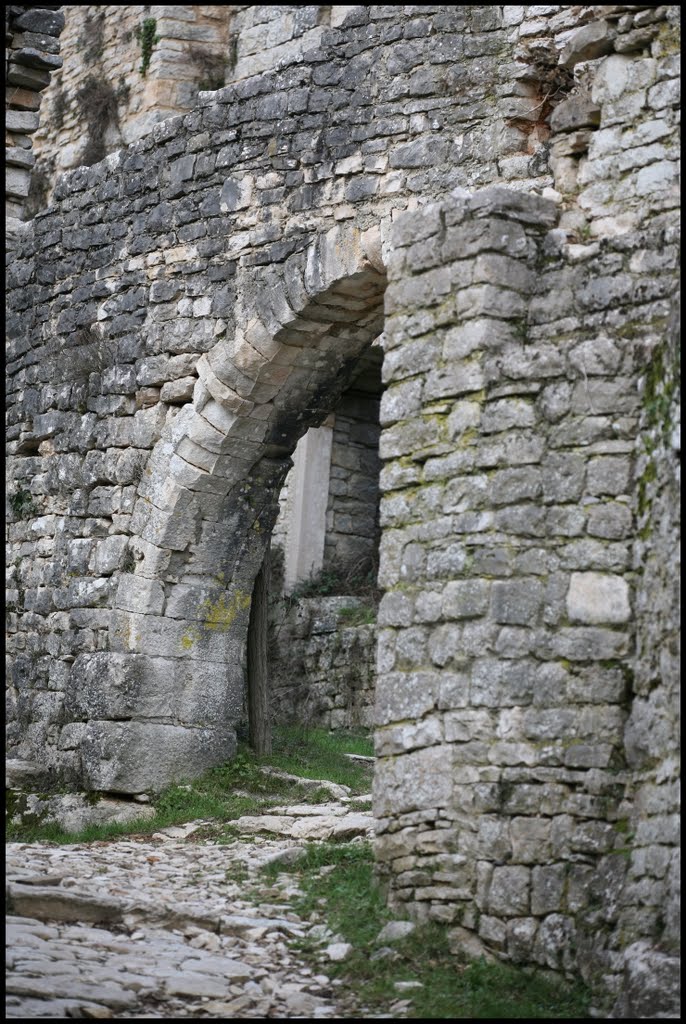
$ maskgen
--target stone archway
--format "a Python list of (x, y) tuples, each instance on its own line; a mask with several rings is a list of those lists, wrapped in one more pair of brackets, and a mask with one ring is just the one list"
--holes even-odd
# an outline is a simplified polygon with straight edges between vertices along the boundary
[(134, 793), (161, 787), (173, 777), (191, 777), (235, 752), (235, 725), (241, 713), (244, 683), (243, 661), (251, 592), (277, 512), (277, 496), (297, 441), (308, 428), (322, 421), (349, 381), (360, 355), (382, 330), (385, 278), (377, 233), (335, 228), (278, 267), (240, 269), (235, 334), (221, 338), (199, 361), (193, 401), (182, 407), (155, 447), (143, 474), (132, 519), (131, 571), (120, 573), (112, 614), (109, 652), (74, 666), (79, 691), (70, 695), (71, 709), (88, 721), (81, 750), (84, 782), (95, 790)]

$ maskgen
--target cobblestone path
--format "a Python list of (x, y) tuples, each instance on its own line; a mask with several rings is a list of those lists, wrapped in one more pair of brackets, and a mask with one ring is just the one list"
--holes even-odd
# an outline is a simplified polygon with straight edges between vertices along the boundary
[[(289, 903), (298, 890), (292, 877), (281, 875), (277, 884), (261, 879), (258, 869), (271, 860), (294, 861), (303, 842), (292, 837), (251, 835), (227, 844), (195, 839), (191, 826), (163, 830), (144, 840), (132, 838), (68, 846), (12, 843), (7, 846), (7, 879), (10, 913), (7, 919), (7, 1017), (162, 1018), (168, 1017), (319, 1018), (353, 1016), (340, 982), (327, 977), (324, 947), (335, 940), (322, 923), (297, 917)], [(287, 941), (308, 936), (322, 942), (323, 962), (319, 973), (300, 960)], [(350, 814), (350, 833), (364, 834), (372, 819)], [(297, 827), (298, 818), (271, 817), (273, 831)], [(317, 808), (311, 807), (302, 822), (312, 831)], [(337, 817), (339, 830), (347, 817), (341, 807)], [(246, 827), (254, 832), (254, 819), (245, 819)]]

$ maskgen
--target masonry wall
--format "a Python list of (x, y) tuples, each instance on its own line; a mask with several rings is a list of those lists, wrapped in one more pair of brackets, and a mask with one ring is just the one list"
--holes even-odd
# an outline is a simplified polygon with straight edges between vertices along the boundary
[(357, 730), (371, 727), (374, 721), (376, 636), (373, 609), (359, 598), (346, 596), (325, 597), (319, 596), (276, 603), (273, 609), (269, 667), (274, 721), (300, 723), (335, 730)]
[(31, 171), (37, 161), (32, 150), (32, 137), (39, 126), (42, 95), (49, 84), (51, 74), (62, 66), (59, 38), (64, 25), (64, 18), (59, 8), (50, 6), (38, 8), (27, 5), (7, 5), (5, 12), (6, 50), (5, 181), (5, 198), (6, 232), (11, 235), (13, 222), (23, 220), (31, 181)]
[(225, 84), (230, 53), (229, 34), (232, 6), (217, 6), (101, 5), (71, 5), (60, 10), (65, 26), (62, 36), (63, 65), (54, 74), (46, 92), (44, 113), (33, 143), (37, 158), (28, 210), (31, 216), (48, 205), (57, 177), (66, 171), (82, 165), (91, 165), (148, 133), (154, 124), (194, 106), (200, 89), (214, 89)]
[(354, 578), (357, 582), (376, 573), (380, 532), (378, 522), (380, 460), (378, 452), (379, 448), (380, 359), (370, 357), (382, 354), (376, 349), (371, 349), (366, 366), (338, 405), (334, 420), (324, 556), (324, 569)]
[(676, 282), (676, 8), (356, 7), (335, 27), (320, 27), (320, 47), (206, 97), (191, 113), (164, 121), (126, 151), (61, 179), (50, 208), (25, 227), (12, 253), (9, 278), (9, 754), (26, 778), (136, 794), (224, 759), (233, 749), (244, 693), (243, 660), (250, 594), (277, 511), (277, 496), (298, 438), (332, 411), (373, 340), (384, 328), (380, 583), (383, 589), (377, 659), (377, 857), (392, 903), (452, 925), (454, 947), (581, 974), (592, 983), (601, 1017), (674, 1012), (675, 688), (674, 550), (677, 470), (673, 335)]

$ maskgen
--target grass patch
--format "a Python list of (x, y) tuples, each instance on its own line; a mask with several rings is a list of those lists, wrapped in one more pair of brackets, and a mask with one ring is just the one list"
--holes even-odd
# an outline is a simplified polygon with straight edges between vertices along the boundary
[(342, 608), (339, 613), (339, 620), (343, 626), (351, 627), (374, 624), (376, 621), (376, 612), (375, 608), (366, 606), (353, 606)]
[(334, 735), (322, 730), (295, 727), (275, 730), (272, 756), (259, 758), (248, 748), (242, 748), (233, 760), (215, 768), (191, 783), (171, 786), (154, 799), (156, 817), (123, 824), (92, 825), (77, 833), (68, 833), (55, 824), (27, 823), (19, 825), (8, 822), (6, 833), (7, 840), (21, 842), (86, 843), (129, 835), (149, 836), (162, 828), (198, 819), (212, 819), (215, 824), (202, 829), (196, 838), (213, 838), (221, 842), (232, 842), (238, 836), (228, 823), (244, 815), (256, 814), (282, 803), (321, 803), (332, 799), (326, 788), (308, 789), (300, 784), (264, 774), (259, 768), (270, 765), (306, 779), (324, 779), (350, 786), (354, 794), (369, 791), (371, 783), (371, 766), (357, 764), (345, 757), (345, 753), (371, 753), (372, 741), (363, 735)]
[[(487, 962), (461, 963), (449, 952), (446, 927), (435, 924), (419, 926), (409, 937), (393, 946), (394, 956), (372, 959), (378, 949), (374, 941), (384, 924), (395, 916), (386, 907), (381, 889), (375, 883), (372, 849), (368, 843), (341, 845), (325, 843), (310, 847), (306, 855), (289, 872), (296, 875), (303, 895), (294, 902), (294, 909), (303, 918), (314, 912), (325, 915), (329, 928), (352, 944), (354, 952), (346, 962), (320, 964), (318, 946), (311, 942), (300, 942), (297, 947), (320, 970), (324, 969), (330, 977), (340, 978), (367, 1016), (376, 1011), (383, 1012), (393, 1000), (411, 998), (409, 1018), (450, 1019), (584, 1019), (588, 1017), (588, 994), (582, 985), (571, 986), (507, 965)], [(393, 988), (396, 981), (419, 981), (423, 987), (406, 993)], [(273, 877), (284, 871), (283, 865), (269, 865), (263, 874)], [(334, 866), (332, 871), (321, 873), (320, 867)]]
[(324, 779), (351, 787), (352, 794), (367, 793), (371, 787), (372, 766), (350, 760), (344, 754), (349, 753), (373, 756), (373, 741), (368, 735), (359, 733), (330, 733), (322, 729), (308, 729), (301, 726), (281, 727), (274, 734), (273, 753), (268, 760), (270, 765), (304, 778), (313, 779)]

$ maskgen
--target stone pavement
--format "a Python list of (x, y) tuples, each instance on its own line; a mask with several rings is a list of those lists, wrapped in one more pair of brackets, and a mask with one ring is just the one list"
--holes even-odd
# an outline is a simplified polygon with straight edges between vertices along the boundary
[[(300, 919), (290, 908), (289, 901), (298, 891), (294, 880), (283, 874), (276, 883), (258, 876), (259, 869), (271, 860), (294, 863), (302, 854), (304, 840), (282, 835), (274, 838), (253, 834), (226, 844), (193, 836), (206, 822), (196, 822), (145, 837), (67, 846), (13, 843), (7, 846), (8, 917), (7, 922), (7, 1017), (163, 1018), (176, 1016), (205, 1017), (331, 1018), (356, 1015), (346, 1011), (340, 982), (326, 975), (327, 949), (339, 940), (320, 921)], [(293, 830), (293, 822), (310, 820), (304, 830), (309, 836), (318, 817), (326, 834), (334, 818), (340, 831), (348, 820), (348, 838), (369, 834), (372, 818), (330, 804), (279, 809), (265, 824), (274, 832)], [(300, 961), (288, 945), (290, 938), (315, 937), (322, 945), (322, 967), (319, 973)]]

